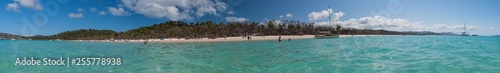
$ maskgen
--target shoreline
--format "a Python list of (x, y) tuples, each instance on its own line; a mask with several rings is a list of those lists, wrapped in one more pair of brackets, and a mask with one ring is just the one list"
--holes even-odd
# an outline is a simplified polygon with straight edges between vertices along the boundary
[[(167, 43), (184, 42), (223, 42), (240, 41), (249, 41), (266, 40), (278, 40), (278, 39), (280, 36), (251, 36), (251, 38), (249, 39), (246, 37), (240, 36), (242, 37), (232, 37), (220, 38), (210, 39), (206, 38), (196, 39), (192, 39), (174, 38), (166, 38), (162, 40), (160, 39), (151, 39), (147, 40), (147, 44), (148, 43)], [(285, 36), (281, 36), (281, 41), (288, 41), (289, 37), (291, 40), (298, 39), (313, 39), (314, 37), (314, 35), (306, 35), (300, 36), (298, 35), (294, 36), (289, 35)], [(130, 40), (126, 41), (120, 40), (116, 40), (113, 42), (137, 42), (142, 43), (146, 41), (146, 40)], [(114, 41), (106, 40), (95, 40), (93, 41), (100, 42), (112, 42)], [(85, 42), (84, 40), (83, 42)]]
[[(247, 41), (266, 40), (275, 40), (277, 41), (280, 36), (272, 35), (274, 36), (251, 36), (250, 40), (246, 37), (234, 37), (220, 38), (210, 39), (206, 38), (196, 39), (192, 39), (168, 38), (162, 39), (164, 40), (158, 39), (151, 39), (147, 40), (147, 44), (148, 43), (167, 43), (186, 42), (222, 42), (241, 41)], [(146, 41), (146, 40), (113, 40), (115, 41), (109, 40), (68, 40), (66, 41), (85, 42), (116, 42), (120, 43), (121, 42), (125, 43), (129, 42), (136, 43), (142, 43)], [(291, 40), (302, 39), (314, 39), (314, 35), (301, 35), (303, 36), (295, 35), (283, 35), (285, 36), (281, 36), (281, 40), (284, 41), (288, 41), (289, 37)], [(340, 35), (339, 38), (354, 37), (381, 36), (406, 36), (404, 35)], [(414, 36), (412, 35), (406, 35), (409, 36)]]

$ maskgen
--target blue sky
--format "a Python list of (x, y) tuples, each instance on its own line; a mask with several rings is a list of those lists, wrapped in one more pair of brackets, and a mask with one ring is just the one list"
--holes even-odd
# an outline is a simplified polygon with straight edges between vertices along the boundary
[[(399, 31), (420, 31), (449, 32), (458, 33), (463, 31), (463, 23), (467, 24), (467, 29), (471, 34), (488, 35), (500, 35), (500, 31), (495, 28), (500, 27), (499, 22), (500, 18), (498, 6), (499, 0), (70, 0), (63, 1), (49, 0), (1, 0), (0, 5), (3, 9), (0, 9), (0, 32), (22, 35), (50, 35), (69, 30), (86, 29), (90, 28), (99, 29), (110, 29), (118, 32), (172, 20), (178, 20), (188, 22), (196, 22), (210, 20), (217, 22), (225, 22), (242, 21), (261, 22), (272, 19), (283, 20), (287, 19), (315, 23), (318, 25), (327, 25), (329, 10), (331, 17), (332, 25), (341, 25), (345, 27), (350, 27), (364, 29), (381, 29)], [(327, 9), (329, 5), (331, 9)]]

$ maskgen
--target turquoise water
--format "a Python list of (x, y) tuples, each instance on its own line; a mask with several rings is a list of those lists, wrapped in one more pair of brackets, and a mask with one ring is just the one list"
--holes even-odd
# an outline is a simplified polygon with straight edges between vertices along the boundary
[[(237, 73), (241, 72), (278, 73), (282, 72), (287, 73), (496, 73), (500, 72), (500, 37), (472, 37), (450, 36), (381, 36), (379, 37), (352, 37), (333, 39), (304, 39), (278, 42), (274, 40), (268, 41), (215, 42), (185, 43), (151, 43), (146, 45), (141, 43), (121, 43), (87, 42), (51, 41), (44, 41), (0, 40), (0, 73), (49, 72), (102, 72), (135, 73), (165, 72), (174, 73)], [(114, 66), (15, 66), (15, 59), (20, 57), (50, 58), (69, 57), (97, 57), (122, 58), (122, 65)]]

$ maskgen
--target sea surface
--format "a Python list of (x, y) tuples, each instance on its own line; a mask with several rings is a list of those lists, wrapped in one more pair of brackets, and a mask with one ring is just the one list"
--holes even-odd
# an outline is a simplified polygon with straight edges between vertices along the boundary
[[(15, 73), (38, 72), (48, 73), (51, 72), (67, 72), (72, 73), (76, 72), (95, 73), (107, 72), (122, 73), (250, 73), (254, 72), (261, 73), (500, 73), (500, 37), (487, 37), (439, 36), (371, 36), (369, 37), (349, 37), (333, 39), (293, 39), (290, 41), (284, 41), (278, 42), (277, 40), (257, 41), (221, 42), (174, 43), (126, 43), (92, 42), (56, 41), (5, 40), (0, 40), (0, 73)], [(107, 66), (94, 65), (86, 66), (25, 66), (15, 65), (16, 58), (24, 58), (22, 57), (49, 58), (84, 58), (88, 57), (111, 58), (121, 58), (121, 65)]]

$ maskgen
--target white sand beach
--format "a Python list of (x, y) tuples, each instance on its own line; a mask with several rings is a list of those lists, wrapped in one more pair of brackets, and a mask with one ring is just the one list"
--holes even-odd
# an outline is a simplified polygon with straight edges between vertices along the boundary
[[(281, 36), (250, 36), (252, 37), (249, 39), (246, 37), (232, 37), (222, 38), (210, 39), (206, 38), (198, 39), (192, 39), (174, 38), (166, 38), (162, 40), (160, 39), (139, 40), (113, 40), (115, 41), (109, 40), (79, 40), (77, 41), (84, 42), (144, 42), (146, 41), (150, 43), (159, 43), (178, 42), (218, 42), (237, 41), (243, 41), (262, 40), (279, 40), (277, 39)], [(294, 40), (299, 39), (313, 39), (314, 37), (314, 35), (301, 35), (303, 36), (295, 35), (285, 35), (280, 37), (282, 41), (288, 41), (288, 39)], [(359, 37), (376, 36), (404, 36), (402, 35), (340, 35), (339, 39), (340, 38), (351, 37)]]
[[(251, 38), (249, 39), (246, 37), (232, 37), (222, 38), (210, 39), (206, 38), (198, 39), (186, 39), (170, 38), (166, 38), (162, 40), (160, 39), (151, 39), (147, 41), (150, 42), (217, 42), (234, 41), (244, 41), (261, 40), (278, 40), (278, 39), (280, 36), (251, 36)], [(298, 39), (309, 39), (314, 38), (314, 35), (306, 35), (300, 36), (296, 35), (298, 36), (281, 36), (281, 41), (286, 41), (290, 38), (291, 40)], [(127, 42), (144, 42), (147, 40), (131, 40)], [(125, 42), (123, 41), (115, 41), (118, 42)]]

